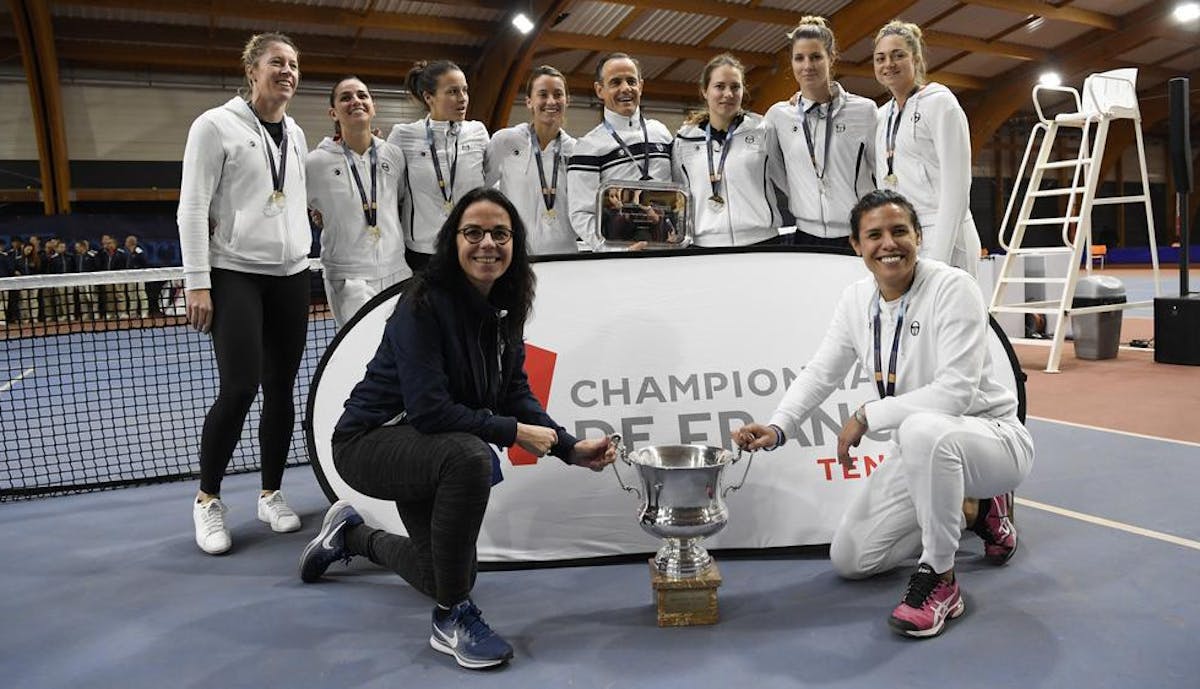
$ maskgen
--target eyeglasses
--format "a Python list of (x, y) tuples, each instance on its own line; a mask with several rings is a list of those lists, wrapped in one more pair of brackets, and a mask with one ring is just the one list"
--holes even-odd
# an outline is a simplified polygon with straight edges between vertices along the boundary
[(513, 237), (513, 230), (503, 227), (495, 227), (491, 229), (485, 229), (474, 226), (465, 228), (458, 230), (470, 244), (478, 244), (483, 241), (485, 235), (490, 234), (494, 243), (498, 245), (503, 245), (508, 243)]

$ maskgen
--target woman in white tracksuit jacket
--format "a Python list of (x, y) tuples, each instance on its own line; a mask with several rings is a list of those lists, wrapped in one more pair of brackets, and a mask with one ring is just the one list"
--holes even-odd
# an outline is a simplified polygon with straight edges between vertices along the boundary
[(304, 161), (308, 151), (303, 131), (284, 113), (299, 82), (298, 52), (288, 36), (269, 32), (251, 37), (242, 56), (250, 99), (235, 98), (198, 116), (189, 130), (183, 160), (178, 220), (184, 270), (186, 308), (189, 324), (203, 332), (211, 331), (220, 382), (218, 394), (205, 419), (200, 446), (200, 489), (192, 510), (198, 546), (213, 555), (230, 549), (230, 534), (224, 523), (225, 507), (219, 498), (221, 482), (261, 382), (263, 397), (259, 433), (263, 485), (257, 508), (258, 517), (278, 532), (299, 530), (300, 520), (278, 493), (294, 428), (293, 386), (305, 345), (310, 294), (307, 256), (312, 245), (306, 198)]
[(880, 187), (899, 192), (911, 201), (925, 224), (923, 255), (963, 269), (973, 276), (977, 274), (981, 243), (969, 207), (972, 176), (969, 128), (965, 114), (952, 92), (940, 83), (925, 83), (925, 69), (920, 28), (911, 23), (892, 21), (880, 30), (875, 40), (874, 65), (877, 80), (890, 91), (892, 99), (878, 109), (876, 140), (876, 179)]
[(404, 240), (399, 215), (406, 167), (403, 152), (372, 134), (372, 122), (375, 112), (374, 101), (366, 85), (356, 77), (347, 77), (335, 84), (330, 95), (330, 116), (334, 120), (336, 139), (327, 137), (309, 155), (306, 161), (309, 205), (321, 226), (321, 255), (326, 293), (337, 327), (342, 327), (373, 297), (388, 287), (413, 275), (404, 258)]
[(701, 76), (700, 89), (707, 108), (689, 117), (676, 135), (672, 147), (672, 179), (689, 187), (694, 211), (694, 244), (701, 247), (744, 246), (754, 244), (779, 242), (780, 217), (776, 208), (774, 183), (782, 184), (783, 170), (773, 132), (759, 115), (742, 111), (744, 68), (731, 54), (720, 54), (708, 62)]
[(827, 334), (766, 425), (751, 424), (734, 432), (742, 447), (773, 449), (795, 435), (803, 420), (841, 383), (856, 364), (874, 372), (880, 399), (866, 403), (847, 419), (838, 438), (838, 460), (851, 467), (850, 447), (856, 447), (867, 430), (892, 434), (887, 457), (847, 509), (834, 536), (830, 554), (834, 566), (844, 577), (859, 578), (886, 571), (910, 558), (919, 556), (919, 566), (889, 621), (896, 632), (917, 637), (937, 635), (947, 619), (959, 616), (964, 609), (953, 567), (962, 528), (967, 525), (984, 539), (986, 560), (1001, 565), (1016, 551), (1017, 539), (1011, 518), (1012, 492), (1028, 474), (1034, 457), (1031, 437), (1018, 418), (1016, 395), (989, 376), (988, 315), (976, 285), (964, 272), (928, 258), (917, 258), (922, 235), (915, 210), (903, 197), (886, 189), (868, 193), (853, 210), (851, 244), (872, 274), (844, 290)]
[(427, 109), (427, 116), (415, 122), (395, 125), (386, 141), (402, 149), (406, 163), (406, 187), (401, 215), (405, 233), (407, 263), (415, 272), (422, 270), (433, 254), (435, 237), (455, 204), (466, 192), (485, 184), (484, 174), (489, 136), (484, 123), (465, 120), (469, 101), (467, 81), (463, 72), (454, 62), (442, 60), (429, 63), (420, 61), (407, 73), (406, 84), (411, 96)]
[(526, 104), (530, 111), (530, 122), (499, 130), (490, 139), (486, 158), (486, 181), (488, 185), (497, 185), (516, 207), (527, 230), (527, 245), (530, 255), (578, 253), (578, 237), (571, 226), (567, 195), (567, 166), (577, 141), (562, 129), (569, 97), (564, 75), (553, 66), (543, 65), (533, 69), (527, 84)]
[(874, 101), (845, 91), (830, 75), (838, 54), (834, 35), (823, 17), (804, 16), (790, 34), (793, 75), (801, 91), (792, 101), (775, 103), (766, 114), (767, 123), (776, 134), (786, 169), (786, 189), (790, 211), (795, 219), (796, 229), (792, 243), (804, 246), (823, 246), (849, 250), (849, 213), (859, 197), (874, 188), (876, 108)]

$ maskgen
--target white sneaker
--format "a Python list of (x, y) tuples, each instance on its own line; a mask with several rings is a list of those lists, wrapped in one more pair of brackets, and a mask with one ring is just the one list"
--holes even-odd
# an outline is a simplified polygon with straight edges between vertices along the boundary
[(293, 510), (287, 505), (281, 492), (276, 491), (267, 496), (260, 496), (257, 505), (257, 515), (259, 520), (270, 524), (273, 531), (278, 533), (293, 532), (301, 529), (301, 523), (299, 518)]
[(227, 552), (231, 546), (231, 535), (225, 524), (224, 516), (228, 509), (217, 497), (205, 503), (194, 501), (193, 512), (196, 544), (206, 553), (215, 555)]

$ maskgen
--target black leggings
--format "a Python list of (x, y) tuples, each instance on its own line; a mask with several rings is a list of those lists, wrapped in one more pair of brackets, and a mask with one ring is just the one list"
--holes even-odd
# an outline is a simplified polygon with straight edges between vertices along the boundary
[(447, 607), (468, 598), (476, 572), (476, 542), (490, 494), (492, 474), (492, 451), (479, 437), (464, 433), (423, 434), (406, 424), (379, 428), (333, 443), (333, 457), (339, 475), (355, 490), (373, 498), (394, 501), (409, 536), (400, 536), (362, 525), (345, 532), (348, 551), (368, 557), (372, 562), (395, 571), (417, 590)]
[(201, 472), (200, 490), (211, 495), (219, 495), (223, 477), (243, 428), (247, 414), (261, 383), (263, 400), (259, 432), (261, 451), (261, 485), (264, 490), (276, 490), (280, 487), (294, 426), (294, 383), (305, 346), (310, 296), (310, 276), (307, 270), (291, 276), (268, 276), (214, 268), (211, 272), (213, 311), (212, 338), (220, 379), (218, 396), (206, 415), (202, 433), (200, 458)]

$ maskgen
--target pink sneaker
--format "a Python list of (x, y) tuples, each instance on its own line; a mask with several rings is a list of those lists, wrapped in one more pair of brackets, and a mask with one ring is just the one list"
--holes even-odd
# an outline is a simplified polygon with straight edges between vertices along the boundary
[(981, 510), (986, 510), (971, 528), (985, 543), (985, 560), (992, 564), (1003, 565), (1015, 554), (1018, 545), (1017, 532), (1013, 518), (1013, 509), (1014, 495), (1012, 492), (979, 501)]
[(890, 627), (899, 634), (921, 638), (936, 636), (941, 633), (947, 620), (959, 617), (966, 609), (956, 581), (947, 583), (926, 564), (921, 564), (911, 577), (903, 600), (893, 611), (889, 620)]

